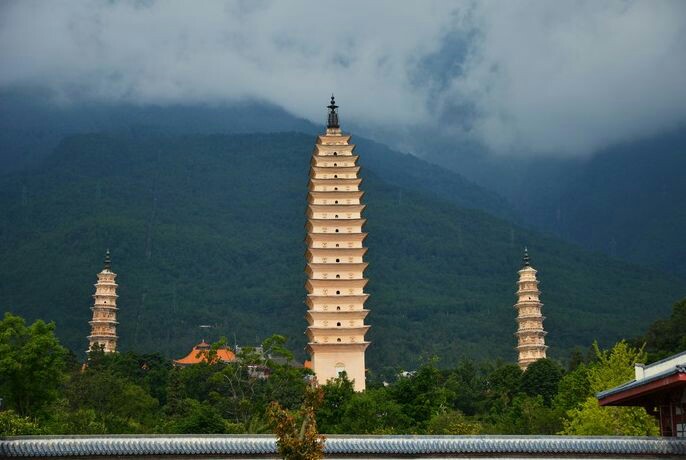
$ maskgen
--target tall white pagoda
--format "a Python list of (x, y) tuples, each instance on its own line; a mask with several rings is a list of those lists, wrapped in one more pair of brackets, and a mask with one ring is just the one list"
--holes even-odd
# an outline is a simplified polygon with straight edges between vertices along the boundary
[(307, 277), (306, 288), (308, 352), (318, 381), (323, 384), (345, 372), (354, 383), (355, 391), (365, 390), (365, 351), (369, 344), (364, 337), (369, 328), (364, 321), (368, 313), (365, 304), (368, 297), (364, 289), (368, 281), (363, 274), (368, 264), (363, 260), (367, 249), (362, 245), (367, 234), (361, 230), (366, 220), (362, 218), (363, 205), (361, 199), (358, 156), (353, 153), (354, 145), (350, 143), (350, 136), (341, 132), (338, 119), (337, 105), (332, 95), (329, 110), (326, 134), (318, 136), (312, 156), (309, 186), (307, 218)]
[(543, 305), (540, 301), (540, 292), (538, 286), (539, 282), (536, 277), (537, 271), (531, 265), (531, 260), (525, 247), (523, 261), (523, 267), (519, 272), (518, 290), (516, 293), (518, 300), (514, 307), (518, 313), (517, 319), (518, 329), (515, 334), (518, 339), (518, 364), (523, 371), (532, 363), (540, 359), (546, 358), (545, 336), (547, 334), (543, 328), (544, 317), (541, 311)]
[(91, 326), (91, 334), (87, 337), (89, 342), (89, 350), (93, 349), (94, 344), (103, 348), (104, 352), (112, 353), (116, 351), (117, 344), (116, 325), (117, 325), (116, 316), (117, 311), (116, 302), (118, 296), (116, 293), (117, 285), (115, 281), (116, 275), (111, 269), (111, 261), (109, 249), (107, 250), (104, 262), (104, 269), (97, 275), (98, 280), (95, 286), (94, 305), (91, 309), (93, 313), (92, 319), (89, 323)]

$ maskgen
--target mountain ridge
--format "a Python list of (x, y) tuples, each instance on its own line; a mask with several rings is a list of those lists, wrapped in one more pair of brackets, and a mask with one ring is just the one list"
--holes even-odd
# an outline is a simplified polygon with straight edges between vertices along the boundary
[[(482, 209), (540, 232), (546, 232), (589, 249), (685, 277), (686, 246), (679, 230), (686, 225), (686, 211), (680, 203), (685, 202), (678, 173), (685, 168), (686, 129), (682, 127), (653, 137), (610, 147), (585, 159), (571, 158), (531, 157), (523, 154), (493, 157), (480, 145), (463, 139), (410, 131), (401, 133), (421, 155), (402, 161), (404, 167), (385, 174), (385, 180), (402, 184), (412, 182), (419, 188), (432, 188), (437, 196), (465, 207)], [(110, 133), (117, 136), (200, 134), (229, 134), (259, 132), (301, 132), (316, 135), (318, 126), (279, 107), (255, 100), (238, 101), (230, 105), (200, 105), (139, 106), (89, 103), (56, 105), (46, 102), (55, 98), (47, 91), (4, 91), (0, 92), (0, 170), (16, 171), (38, 163), (49, 154), (64, 136), (82, 133)], [(391, 130), (358, 125), (360, 130), (378, 140), (393, 140)], [(394, 149), (356, 135), (360, 147), (377, 150)], [(437, 165), (429, 175), (429, 164)]]
[[(587, 157), (576, 158), (532, 157), (490, 157), (485, 154), (464, 158), (460, 152), (441, 156), (429, 152), (429, 158), (437, 164), (460, 173), (469, 180), (499, 195), (507, 201), (518, 223), (549, 232), (556, 236), (594, 250), (638, 264), (649, 264), (655, 268), (673, 273), (682, 278), (686, 277), (686, 240), (681, 236), (686, 225), (686, 199), (682, 185), (682, 172), (686, 167), (686, 127), (682, 126), (655, 136), (610, 146)], [(435, 145), (431, 152), (440, 150)]]

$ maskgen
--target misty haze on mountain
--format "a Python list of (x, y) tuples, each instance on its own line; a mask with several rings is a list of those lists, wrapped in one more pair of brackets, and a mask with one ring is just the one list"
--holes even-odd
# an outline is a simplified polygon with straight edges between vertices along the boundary
[(188, 2), (126, 1), (122, 2), (40, 2), (3, 2), (0, 8), (0, 90), (47, 90), (47, 102), (64, 105), (86, 103), (146, 105), (231, 105), (238, 102), (255, 101), (277, 105), (299, 117), (321, 124), (324, 100), (333, 90), (341, 102), (343, 119), (360, 133), (414, 151), (423, 149), (411, 139), (422, 136), (476, 145), (499, 154), (521, 155), (582, 156), (618, 143), (628, 142), (681, 127), (686, 117), (686, 3), (678, 1), (644, 2), (546, 2), (420, 2), (399, 4), (395, 2), (201, 2), (188, 9)]

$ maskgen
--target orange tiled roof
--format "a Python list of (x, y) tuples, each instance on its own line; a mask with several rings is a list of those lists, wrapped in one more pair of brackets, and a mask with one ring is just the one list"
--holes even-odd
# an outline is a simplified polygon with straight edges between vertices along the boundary
[[(211, 346), (203, 340), (202, 342), (193, 347), (192, 351), (184, 357), (174, 361), (175, 364), (185, 365), (196, 364), (207, 361), (208, 352), (211, 348)], [(236, 358), (234, 353), (227, 348), (223, 347), (217, 350), (217, 360), (224, 362), (230, 362), (235, 361)]]

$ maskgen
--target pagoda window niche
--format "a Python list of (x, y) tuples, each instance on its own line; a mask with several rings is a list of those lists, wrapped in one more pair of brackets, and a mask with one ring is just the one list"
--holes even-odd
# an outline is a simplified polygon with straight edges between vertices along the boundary
[[(350, 141), (350, 136), (341, 132), (338, 120), (338, 107), (332, 99), (329, 109), (326, 133), (318, 136), (311, 163), (308, 204), (307, 269), (308, 279), (306, 286), (309, 308), (313, 313), (308, 315), (308, 340), (307, 350), (311, 357), (314, 372), (321, 385), (338, 376), (343, 369), (352, 381), (356, 391), (365, 390), (365, 351), (369, 344), (365, 339), (367, 328), (364, 319), (368, 312), (364, 305), (368, 297), (365, 291), (367, 281), (363, 274), (366, 269), (362, 210), (359, 169), (356, 163), (358, 158)], [(330, 296), (345, 296), (346, 310), (340, 304), (326, 312), (327, 324), (321, 322), (323, 311), (322, 307)], [(358, 220), (340, 228), (341, 219)], [(344, 260), (347, 264), (344, 271), (339, 266)], [(342, 153), (330, 146), (341, 146)], [(355, 257), (350, 256), (352, 247), (354, 251)], [(354, 330), (344, 329), (347, 325)]]

